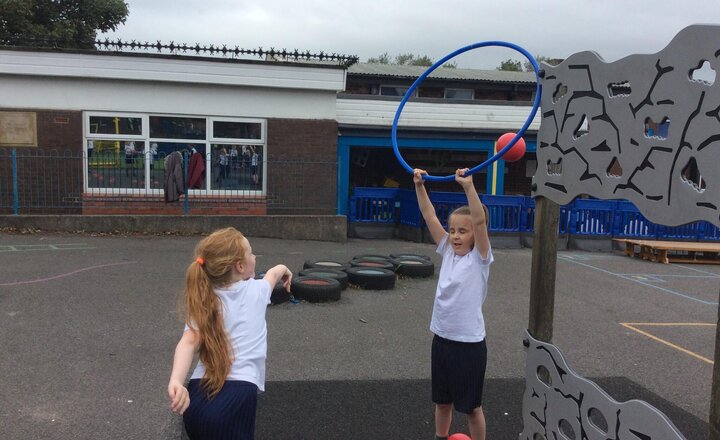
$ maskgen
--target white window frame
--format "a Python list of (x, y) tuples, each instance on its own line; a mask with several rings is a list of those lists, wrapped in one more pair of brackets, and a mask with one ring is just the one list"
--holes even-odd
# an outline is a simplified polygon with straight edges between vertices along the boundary
[[(205, 152), (210, 153), (210, 146), (214, 143), (218, 143), (234, 145), (254, 145), (261, 146), (263, 151), (262, 172), (262, 188), (258, 190), (194, 189), (187, 190), (190, 195), (265, 195), (267, 191), (267, 120), (260, 118), (234, 117), (224, 117), (205, 115), (173, 114), (169, 113), (146, 113), (95, 111), (83, 111), (83, 169), (84, 173), (83, 184), (84, 192), (92, 194), (142, 194), (163, 195), (164, 189), (150, 188), (150, 161), (144, 160), (145, 168), (144, 172), (145, 182), (144, 188), (107, 188), (89, 187), (88, 141), (104, 140), (115, 141), (133, 141), (143, 146), (142, 151), (144, 155), (148, 154), (151, 142), (172, 142), (177, 143), (200, 144), (205, 145)], [(150, 138), (149, 123), (150, 116), (157, 117), (172, 117), (204, 119), (206, 123), (206, 134), (205, 139), (178, 139)], [(141, 119), (142, 128), (140, 135), (90, 133), (90, 117), (125, 117)], [(246, 139), (214, 138), (213, 130), (215, 121), (224, 122), (236, 122), (257, 123), (261, 124), (261, 139)], [(206, 188), (210, 188), (212, 179), (211, 166), (211, 154), (206, 154)]]
[[(386, 84), (381, 84), (378, 91), (380, 96), (398, 97), (402, 98), (407, 92), (407, 91), (411, 86), (402, 85)], [(397, 95), (384, 95), (382, 92), (384, 88), (390, 88), (405, 89), (404, 93)], [(418, 95), (418, 88), (415, 88), (412, 93), (411, 97), (416, 98)]]

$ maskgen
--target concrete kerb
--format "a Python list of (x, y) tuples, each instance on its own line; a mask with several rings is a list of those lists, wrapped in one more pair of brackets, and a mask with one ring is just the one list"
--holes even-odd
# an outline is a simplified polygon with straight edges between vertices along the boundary
[(140, 233), (151, 234), (174, 233), (185, 235), (205, 234), (217, 229), (230, 226), (236, 227), (246, 235), (256, 237), (343, 242), (347, 241), (347, 218), (342, 216), (279, 215), (275, 216), (152, 216), (114, 215), (100, 216), (65, 215), (0, 215), (0, 228), (8, 228), (20, 230), (36, 230), (52, 232)]

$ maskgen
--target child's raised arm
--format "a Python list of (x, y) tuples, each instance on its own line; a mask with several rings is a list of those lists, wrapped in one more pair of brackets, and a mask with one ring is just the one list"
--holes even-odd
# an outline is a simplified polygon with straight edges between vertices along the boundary
[(277, 265), (267, 271), (263, 278), (269, 282), (272, 288), (274, 288), (278, 281), (282, 279), (284, 288), (289, 292), (290, 290), (292, 276), (292, 272), (284, 265), (280, 264), (282, 265)]
[(429, 231), (435, 243), (438, 244), (447, 233), (437, 217), (435, 209), (430, 200), (424, 185), (424, 180), (422, 176), (428, 173), (424, 170), (418, 169), (414, 169), (413, 174), (413, 180), (420, 210), (427, 225)]
[(490, 244), (487, 226), (487, 220), (484, 209), (473, 183), (472, 175), (465, 175), (469, 168), (456, 170), (455, 180), (461, 185), (468, 199), (468, 205), (470, 209), (475, 243), (475, 247), (483, 258), (487, 258)]

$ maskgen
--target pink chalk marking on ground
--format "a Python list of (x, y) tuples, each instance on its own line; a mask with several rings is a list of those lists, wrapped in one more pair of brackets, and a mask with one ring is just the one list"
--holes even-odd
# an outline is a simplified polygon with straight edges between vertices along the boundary
[(67, 273), (56, 275), (51, 277), (36, 279), (34, 280), (18, 281), (7, 283), (0, 283), (0, 286), (14, 286), (26, 284), (30, 284), (43, 282), (50, 281), (67, 277), (81, 272), (108, 267), (130, 264), (136, 263), (136, 261), (128, 261), (130, 262), (109, 263), (107, 264), (91, 266), (75, 270)]

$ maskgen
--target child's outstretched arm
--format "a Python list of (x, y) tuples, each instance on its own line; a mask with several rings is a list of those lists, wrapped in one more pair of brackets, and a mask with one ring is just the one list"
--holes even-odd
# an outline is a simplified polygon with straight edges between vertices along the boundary
[(189, 405), (190, 401), (189, 395), (184, 383), (192, 363), (193, 357), (199, 347), (200, 340), (199, 336), (195, 330), (191, 329), (185, 331), (176, 347), (171, 377), (168, 386), (168, 394), (171, 401), (171, 410), (182, 415)]
[(470, 209), (475, 243), (475, 247), (483, 258), (487, 258), (490, 247), (489, 236), (487, 226), (487, 219), (481, 202), (473, 183), (472, 175), (465, 175), (469, 168), (456, 170), (455, 180), (461, 185), (468, 199), (468, 205)]
[(290, 289), (292, 277), (292, 273), (286, 266), (281, 264), (282, 265), (277, 265), (270, 269), (266, 272), (263, 278), (269, 282), (272, 288), (274, 288), (278, 281), (283, 280), (283, 286), (286, 290), (286, 291), (290, 292)]
[(434, 242), (438, 244), (447, 233), (437, 217), (435, 209), (430, 200), (424, 185), (423, 175), (428, 173), (424, 170), (418, 169), (414, 169), (413, 174), (413, 180), (420, 210), (429, 230)]

